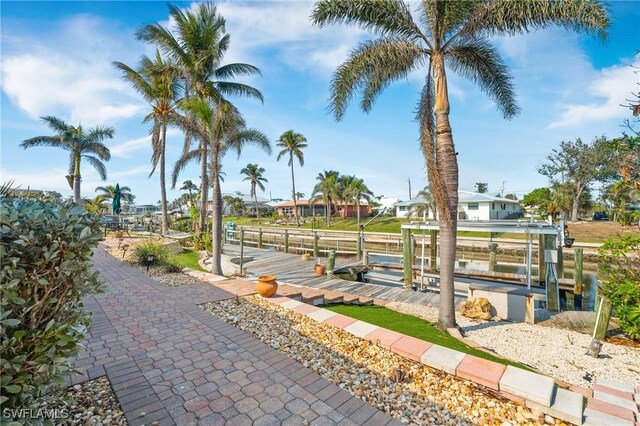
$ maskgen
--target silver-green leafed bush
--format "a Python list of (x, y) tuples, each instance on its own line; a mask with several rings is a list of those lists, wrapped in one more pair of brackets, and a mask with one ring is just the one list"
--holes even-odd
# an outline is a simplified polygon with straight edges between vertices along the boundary
[(1, 336), (0, 385), (1, 389), (0, 404), (3, 408), (33, 408), (44, 394), (60, 391), (58, 384), (63, 384), (62, 375), (71, 371), (67, 359), (74, 355), (90, 323), (90, 314), (82, 310), (82, 296), (100, 291), (97, 273), (91, 271), (90, 257), (102, 236), (96, 216), (88, 213), (81, 206), (31, 199), (0, 196), (0, 230), (1, 302), (0, 325)]

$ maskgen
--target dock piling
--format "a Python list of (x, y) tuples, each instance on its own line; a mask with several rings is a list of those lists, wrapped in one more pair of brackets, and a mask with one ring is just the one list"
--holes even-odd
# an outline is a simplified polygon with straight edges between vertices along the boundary
[(240, 230), (240, 263), (239, 265), (240, 271), (241, 276), (243, 272), (244, 243), (244, 230), (242, 227)]
[(284, 235), (284, 251), (285, 253), (289, 253), (289, 237), (288, 230), (285, 230)]

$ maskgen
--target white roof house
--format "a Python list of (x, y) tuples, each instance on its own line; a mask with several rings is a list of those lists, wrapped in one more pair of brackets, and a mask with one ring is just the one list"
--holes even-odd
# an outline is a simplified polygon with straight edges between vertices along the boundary
[[(492, 220), (515, 219), (521, 216), (522, 212), (518, 201), (484, 193), (478, 193), (459, 190), (458, 215), (458, 220)], [(427, 204), (427, 200), (417, 197), (406, 201), (400, 201), (395, 203), (396, 211), (396, 217), (403, 218), (407, 218), (411, 215), (413, 219), (418, 220), (423, 219), (420, 217), (416, 217), (414, 213), (419, 205)], [(426, 215), (428, 219), (435, 219), (432, 212), (429, 208)]]

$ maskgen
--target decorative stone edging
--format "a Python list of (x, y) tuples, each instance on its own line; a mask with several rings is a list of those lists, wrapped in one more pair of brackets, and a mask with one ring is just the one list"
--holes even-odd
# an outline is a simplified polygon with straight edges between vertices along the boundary
[(339, 328), (353, 335), (376, 343), (402, 356), (422, 363), (432, 368), (469, 380), (498, 392), (504, 397), (526, 406), (538, 409), (545, 413), (562, 420), (576, 424), (583, 424), (583, 397), (580, 393), (558, 388), (552, 378), (513, 367), (500, 364), (444, 347), (342, 315), (328, 310), (309, 305), (287, 297), (279, 296), (264, 300), (313, 319)]

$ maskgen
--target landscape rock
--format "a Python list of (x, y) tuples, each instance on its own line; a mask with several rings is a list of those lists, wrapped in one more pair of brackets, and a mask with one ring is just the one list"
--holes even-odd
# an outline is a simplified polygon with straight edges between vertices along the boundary
[(478, 298), (464, 301), (460, 307), (460, 313), (464, 316), (472, 319), (489, 320), (492, 318), (491, 309), (491, 304), (487, 298)]

